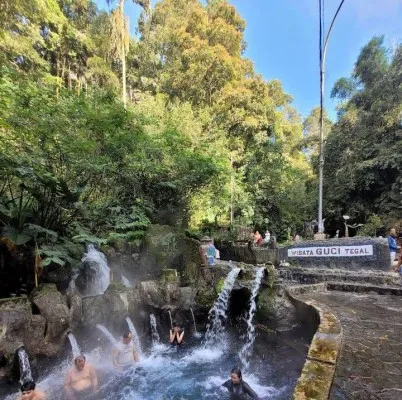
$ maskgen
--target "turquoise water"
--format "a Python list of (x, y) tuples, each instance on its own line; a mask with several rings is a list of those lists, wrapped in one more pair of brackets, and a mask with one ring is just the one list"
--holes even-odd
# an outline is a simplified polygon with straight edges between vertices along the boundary
[[(95, 338), (79, 344), (87, 356), (87, 360), (92, 363), (98, 372), (100, 388), (98, 393), (90, 398), (100, 400), (201, 400), (219, 400), (227, 398), (227, 391), (220, 385), (229, 378), (230, 370), (235, 366), (241, 366), (238, 352), (244, 342), (245, 331), (239, 331), (236, 327), (232, 327), (225, 333), (223, 342), (211, 348), (203, 346), (203, 335), (187, 337), (186, 342), (181, 349), (164, 344), (160, 344), (144, 350), (144, 355), (137, 367), (122, 373), (116, 372), (111, 363), (111, 348), (103, 341)], [(307, 351), (306, 340), (302, 330), (296, 329), (287, 333), (272, 335), (260, 332), (257, 336), (248, 371), (243, 371), (243, 379), (264, 399), (286, 400), (290, 398), (304, 362)], [(63, 400), (63, 381), (67, 370), (71, 365), (71, 360), (43, 369), (38, 379), (38, 387), (46, 391), (52, 400)], [(15, 394), (6, 399), (15, 399)], [(94, 343), (98, 343), (99, 347), (93, 347)]]

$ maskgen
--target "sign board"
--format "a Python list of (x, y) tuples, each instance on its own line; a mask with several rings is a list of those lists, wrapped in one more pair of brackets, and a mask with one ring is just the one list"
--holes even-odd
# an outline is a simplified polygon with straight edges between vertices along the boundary
[(353, 246), (328, 246), (306, 247), (302, 247), (292, 248), (288, 249), (288, 257), (298, 257), (296, 258), (305, 257), (348, 257), (373, 256), (373, 245), (359, 245)]

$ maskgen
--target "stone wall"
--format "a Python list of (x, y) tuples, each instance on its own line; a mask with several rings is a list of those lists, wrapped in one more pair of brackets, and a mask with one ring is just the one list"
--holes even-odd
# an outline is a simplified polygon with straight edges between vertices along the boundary
[(263, 264), (268, 263), (277, 264), (278, 260), (278, 250), (265, 247), (255, 247), (248, 244), (238, 244), (234, 245), (221, 243), (223, 244), (216, 244), (220, 252), (220, 256), (222, 260), (229, 261), (229, 260), (234, 261), (242, 262), (253, 265), (259, 264)]
[(42, 284), (32, 292), (30, 297), (4, 299), (0, 300), (0, 351), (5, 357), (7, 361), (7, 367), (10, 368), (16, 350), (23, 345), (30, 357), (43, 356), (54, 357), (61, 351), (68, 331), (74, 328), (81, 321), (81, 297), (74, 295), (65, 296), (59, 292), (54, 284)]
[[(286, 261), (302, 267), (323, 267), (333, 269), (362, 270), (389, 270), (390, 266), (390, 257), (386, 239), (362, 237), (356, 237), (352, 238), (344, 238), (324, 240), (308, 241), (298, 242), (293, 245), (285, 247), (279, 249), (278, 255), (279, 261)], [(322, 256), (309, 256), (306, 250), (303, 255), (292, 257), (288, 257), (288, 251), (294, 249), (299, 249), (302, 251), (307, 248), (318, 248), (333, 249), (342, 246), (366, 246), (364, 245), (373, 246), (373, 255), (343, 256), (328, 256), (323, 254)]]

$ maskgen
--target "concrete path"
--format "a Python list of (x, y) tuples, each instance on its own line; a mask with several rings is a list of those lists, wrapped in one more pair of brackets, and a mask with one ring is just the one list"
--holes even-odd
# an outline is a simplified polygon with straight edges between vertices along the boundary
[(341, 352), (337, 365), (330, 398), (332, 400), (402, 400), (402, 296), (367, 294), (358, 294), (346, 292), (329, 291), (309, 295), (297, 296), (303, 299), (313, 299), (328, 305), (341, 322), (343, 330), (343, 336)]

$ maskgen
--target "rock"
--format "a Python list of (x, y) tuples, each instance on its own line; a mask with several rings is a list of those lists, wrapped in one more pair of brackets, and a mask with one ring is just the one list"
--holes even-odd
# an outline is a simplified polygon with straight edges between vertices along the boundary
[(55, 284), (58, 290), (62, 292), (66, 291), (68, 287), (72, 277), (72, 271), (71, 267), (67, 265), (63, 266), (57, 265), (59, 264), (52, 263), (45, 268), (41, 277), (41, 282), (46, 283), (51, 283)]
[(120, 283), (111, 283), (108, 288), (103, 295), (103, 299), (105, 300), (107, 309), (108, 311), (106, 320), (109, 325), (118, 325), (129, 314), (128, 288)]
[(106, 302), (102, 295), (97, 295), (99, 296), (95, 296), (87, 297), (82, 299), (82, 315), (81, 322), (83, 326), (93, 327), (97, 324), (99, 324), (103, 322), (107, 315), (108, 311)]
[(55, 284), (41, 284), (32, 292), (31, 296), (32, 302), (36, 305), (41, 315), (47, 320), (47, 328), (46, 337), (50, 340), (58, 338), (67, 333), (69, 328), (70, 312), (67, 303), (66, 297), (59, 292)]
[(70, 311), (70, 321), (69, 319), (70, 326), (73, 330), (80, 322), (82, 317), (82, 298), (79, 296), (75, 294), (69, 294), (67, 297), (67, 301)]
[(196, 305), (195, 298), (197, 292), (195, 288), (189, 287), (180, 287), (180, 289), (181, 307), (185, 309), (190, 309), (188, 308), (193, 307)]

